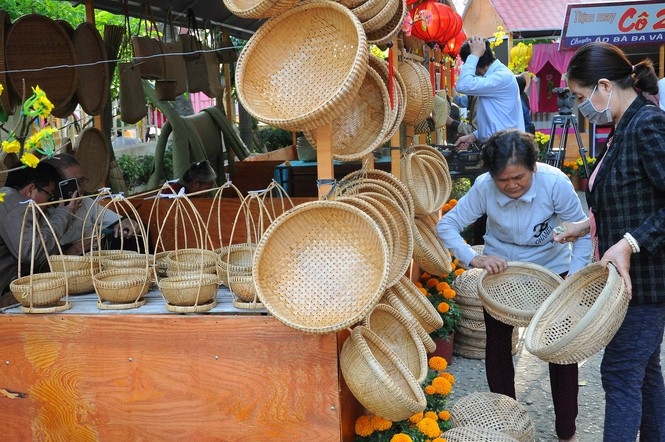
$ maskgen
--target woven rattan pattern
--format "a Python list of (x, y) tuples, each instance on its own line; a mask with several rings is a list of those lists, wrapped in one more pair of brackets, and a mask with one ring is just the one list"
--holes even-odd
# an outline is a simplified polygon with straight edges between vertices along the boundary
[(498, 431), (513, 437), (519, 441), (524, 442), (534, 441), (535, 433), (533, 422), (527, 411), (516, 400), (504, 395), (488, 392), (476, 392), (463, 397), (454, 403), (450, 409), (452, 428), (468, 426), (477, 427)]
[(303, 203), (277, 217), (263, 235), (257, 247), (253, 264), (253, 274), (259, 298), (265, 308), (279, 320), (292, 328), (313, 333), (328, 333), (338, 331), (358, 322), (374, 307), (384, 292), (390, 269), (388, 246), (376, 223), (364, 211), (344, 203), (323, 200)]
[(482, 428), (467, 426), (459, 427), (453, 428), (445, 432), (444, 437), (449, 442), (516, 442), (517, 439), (503, 433), (493, 430)]
[(240, 17), (247, 18), (268, 18), (279, 14), (290, 9), (297, 4), (299, 0), (223, 0), (224, 4), (231, 13)]
[(504, 272), (494, 274), (490, 274), (485, 270), (481, 273), (478, 283), (478, 295), (484, 307), (491, 316), (504, 323), (516, 326), (527, 326), (536, 311), (561, 283), (563, 279), (558, 275), (539, 265), (525, 262), (517, 262), (511, 261)]
[(84, 174), (87, 178), (84, 184), (84, 191), (87, 193), (98, 193), (98, 189), (105, 185), (110, 163), (110, 153), (106, 138), (99, 128), (93, 127), (88, 127), (81, 132), (77, 137), (75, 141), (75, 151), (74, 155), (80, 164)]
[(357, 17), (347, 8), (334, 2), (310, 0), (270, 19), (260, 27), (245, 46), (239, 57), (236, 67), (236, 86), (239, 100), (252, 116), (270, 125), (292, 131), (311, 130), (328, 124), (341, 114), (352, 101), (361, 87), (366, 71), (369, 51), (364, 31)]
[(365, 20), (361, 19), (361, 23), (366, 33), (367, 33), (379, 30), (388, 23), (395, 15), (397, 13), (400, 6), (399, 4), (400, 0), (386, 0), (384, 7), (377, 13), (373, 16)]
[[(404, 115), (405, 107), (404, 95), (398, 82), (395, 78), (393, 81), (393, 106), (390, 115), (388, 128), (385, 135), (384, 141), (389, 141), (397, 131)], [(388, 63), (375, 55), (370, 53), (368, 61), (368, 65), (376, 71), (381, 77), (388, 90), (389, 80), (389, 70)]]
[(434, 307), (425, 297), (417, 286), (407, 277), (403, 276), (398, 284), (396, 284), (391, 289), (407, 307), (418, 321), (429, 334), (438, 329), (444, 324), (440, 314)]
[(92, 278), (92, 272), (90, 268), (70, 271), (67, 272), (68, 282), (68, 295), (86, 294), (94, 291), (94, 286)]
[(406, 110), (403, 122), (407, 124), (415, 124), (427, 118), (431, 113), (434, 106), (433, 91), (428, 72), (425, 67), (411, 60), (406, 59), (398, 63), (398, 69), (406, 85), (406, 92), (407, 97), (406, 102)]
[(452, 180), (446, 159), (439, 151), (428, 145), (413, 146), (415, 147), (415, 154), (419, 156), (430, 164), (434, 170), (434, 176), (437, 181), (437, 186), (439, 193), (438, 197), (439, 199), (435, 205), (436, 207), (440, 207), (446, 202), (447, 202), (452, 190)]
[(177, 306), (192, 306), (205, 304), (209, 303), (216, 298), (218, 290), (218, 279), (215, 275), (199, 273), (197, 276), (173, 276), (161, 279), (158, 284), (160, 290), (164, 298), (169, 304)]
[(100, 301), (105, 301), (122, 304), (136, 302), (148, 291), (150, 284), (151, 276), (148, 268), (117, 269), (104, 270), (94, 275), (93, 276), (93, 282)]
[(420, 266), (425, 271), (433, 275), (442, 276), (449, 274), (452, 270), (452, 262), (450, 252), (443, 245), (436, 234), (435, 227), (424, 219), (419, 218), (415, 218), (412, 223), (412, 230), (414, 238), (413, 258)]
[(483, 271), (481, 268), (473, 268), (465, 271), (459, 275), (457, 277), (453, 283), (452, 288), (456, 290), (456, 295), (455, 300), (460, 304), (482, 307), (482, 303), (478, 296), (478, 281)]
[(387, 0), (365, 0), (362, 4), (356, 7), (351, 9), (351, 10), (358, 18), (361, 22), (367, 21), (379, 14), (386, 7)]
[(605, 269), (598, 263), (592, 263), (569, 276), (544, 302), (534, 315), (526, 331), (525, 344), (527, 350), (544, 361), (560, 364), (568, 364), (580, 362), (600, 351), (612, 338), (622, 323), (626, 313), (629, 299), (625, 294), (625, 284), (612, 265)]
[(401, 26), (407, 13), (407, 6), (405, 0), (399, 0), (397, 11), (395, 13), (386, 24), (376, 31), (367, 31), (367, 37), (368, 43), (373, 44), (382, 45), (391, 41), (398, 34), (401, 29)]
[(90, 22), (83, 22), (75, 30), (73, 42), (75, 47), (78, 66), (77, 73), (76, 97), (82, 108), (88, 115), (98, 115), (103, 111), (108, 99), (110, 81), (108, 68), (105, 62), (107, 54), (103, 39), (94, 24)]
[(65, 273), (59, 272), (50, 272), (29, 275), (17, 278), (10, 283), (10, 289), (16, 300), (26, 307), (40, 307), (53, 305), (66, 295), (66, 290)]
[(343, 193), (348, 193), (357, 194), (365, 192), (375, 192), (392, 198), (404, 212), (407, 219), (413, 219), (414, 215), (413, 201), (406, 185), (400, 181), (393, 175), (387, 172), (376, 170), (362, 170), (351, 173), (343, 178), (339, 187), (339, 191)]
[(349, 338), (345, 341), (339, 356), (339, 362), (342, 373), (347, 384), (354, 396), (364, 407), (377, 416), (394, 421), (404, 420), (416, 413), (423, 411), (426, 405), (426, 399), (422, 389), (406, 366), (384, 341), (371, 330), (363, 326), (357, 326), (353, 330)]
[(387, 289), (380, 303), (390, 305), (402, 314), (414, 327), (417, 333), (424, 345), (428, 353), (434, 352), (436, 349), (436, 344), (430, 335), (425, 330), (408, 307), (405, 304), (391, 289)]

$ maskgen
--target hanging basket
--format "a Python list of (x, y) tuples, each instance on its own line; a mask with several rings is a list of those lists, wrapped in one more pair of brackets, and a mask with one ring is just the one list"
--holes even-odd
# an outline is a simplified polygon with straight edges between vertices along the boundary
[(66, 273), (58, 272), (45, 273), (35, 274), (17, 278), (10, 283), (10, 290), (16, 300), (20, 302), (24, 311), (31, 313), (45, 313), (58, 311), (69, 308), (68, 303), (62, 303), (61, 299), (67, 295), (66, 282)]

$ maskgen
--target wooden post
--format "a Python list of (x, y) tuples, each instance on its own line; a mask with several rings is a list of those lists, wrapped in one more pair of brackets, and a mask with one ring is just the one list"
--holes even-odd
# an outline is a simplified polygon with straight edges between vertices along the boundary
[(332, 181), (334, 178), (334, 170), (332, 154), (332, 124), (325, 125), (316, 129), (317, 163), (317, 176), (319, 181), (318, 188), (318, 194), (320, 199), (323, 199), (328, 194), (332, 187)]
[[(401, 139), (400, 134), (403, 124), (400, 122), (400, 130), (397, 130), (393, 135), (390, 142), (391, 173), (399, 179), (401, 178), (400, 169), (400, 155)], [(399, 47), (396, 36), (393, 40), (393, 45), (392, 50), (388, 52), (395, 70), (397, 70), (398, 62), (397, 52)], [(404, 105), (404, 103), (399, 103), (399, 105)]]
[(224, 63), (223, 66), (225, 81), (226, 98), (227, 118), (229, 122), (233, 124), (235, 119), (235, 110), (232, 104), (232, 100), (231, 93), (232, 87), (230, 79), (231, 77), (230, 72), (230, 68), (228, 63)]

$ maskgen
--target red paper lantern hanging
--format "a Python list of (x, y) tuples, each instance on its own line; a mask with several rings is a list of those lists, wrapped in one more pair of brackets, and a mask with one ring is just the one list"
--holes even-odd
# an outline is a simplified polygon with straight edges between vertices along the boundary
[(448, 33), (454, 21), (454, 11), (448, 6), (433, 0), (427, 0), (418, 5), (409, 12), (412, 18), (412, 22), (411, 34), (415, 37), (420, 39), (428, 43), (436, 44), (444, 34)]
[(456, 36), (451, 39), (443, 46), (441, 46), (443, 52), (449, 55), (454, 58), (458, 56), (461, 46), (468, 37), (462, 29)]
[(463, 20), (461, 16), (454, 11), (451, 10), (451, 23), (449, 27), (447, 32), (441, 35), (441, 38), (436, 42), (441, 46), (447, 45), (447, 42), (456, 37), (462, 29), (463, 24)]

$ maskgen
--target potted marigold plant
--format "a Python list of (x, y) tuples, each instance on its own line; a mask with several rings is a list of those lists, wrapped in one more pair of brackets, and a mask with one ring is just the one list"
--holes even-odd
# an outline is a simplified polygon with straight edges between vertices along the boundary
[(441, 357), (435, 356), (429, 359), (427, 377), (421, 385), (425, 394), (426, 404), (424, 411), (415, 414), (405, 421), (393, 422), (378, 416), (364, 415), (357, 417), (355, 424), (355, 442), (444, 442), (443, 433), (451, 428), (450, 413), (447, 409), (447, 400), (455, 381), (455, 377), (450, 373), (446, 371), (448, 365), (445, 359)]

